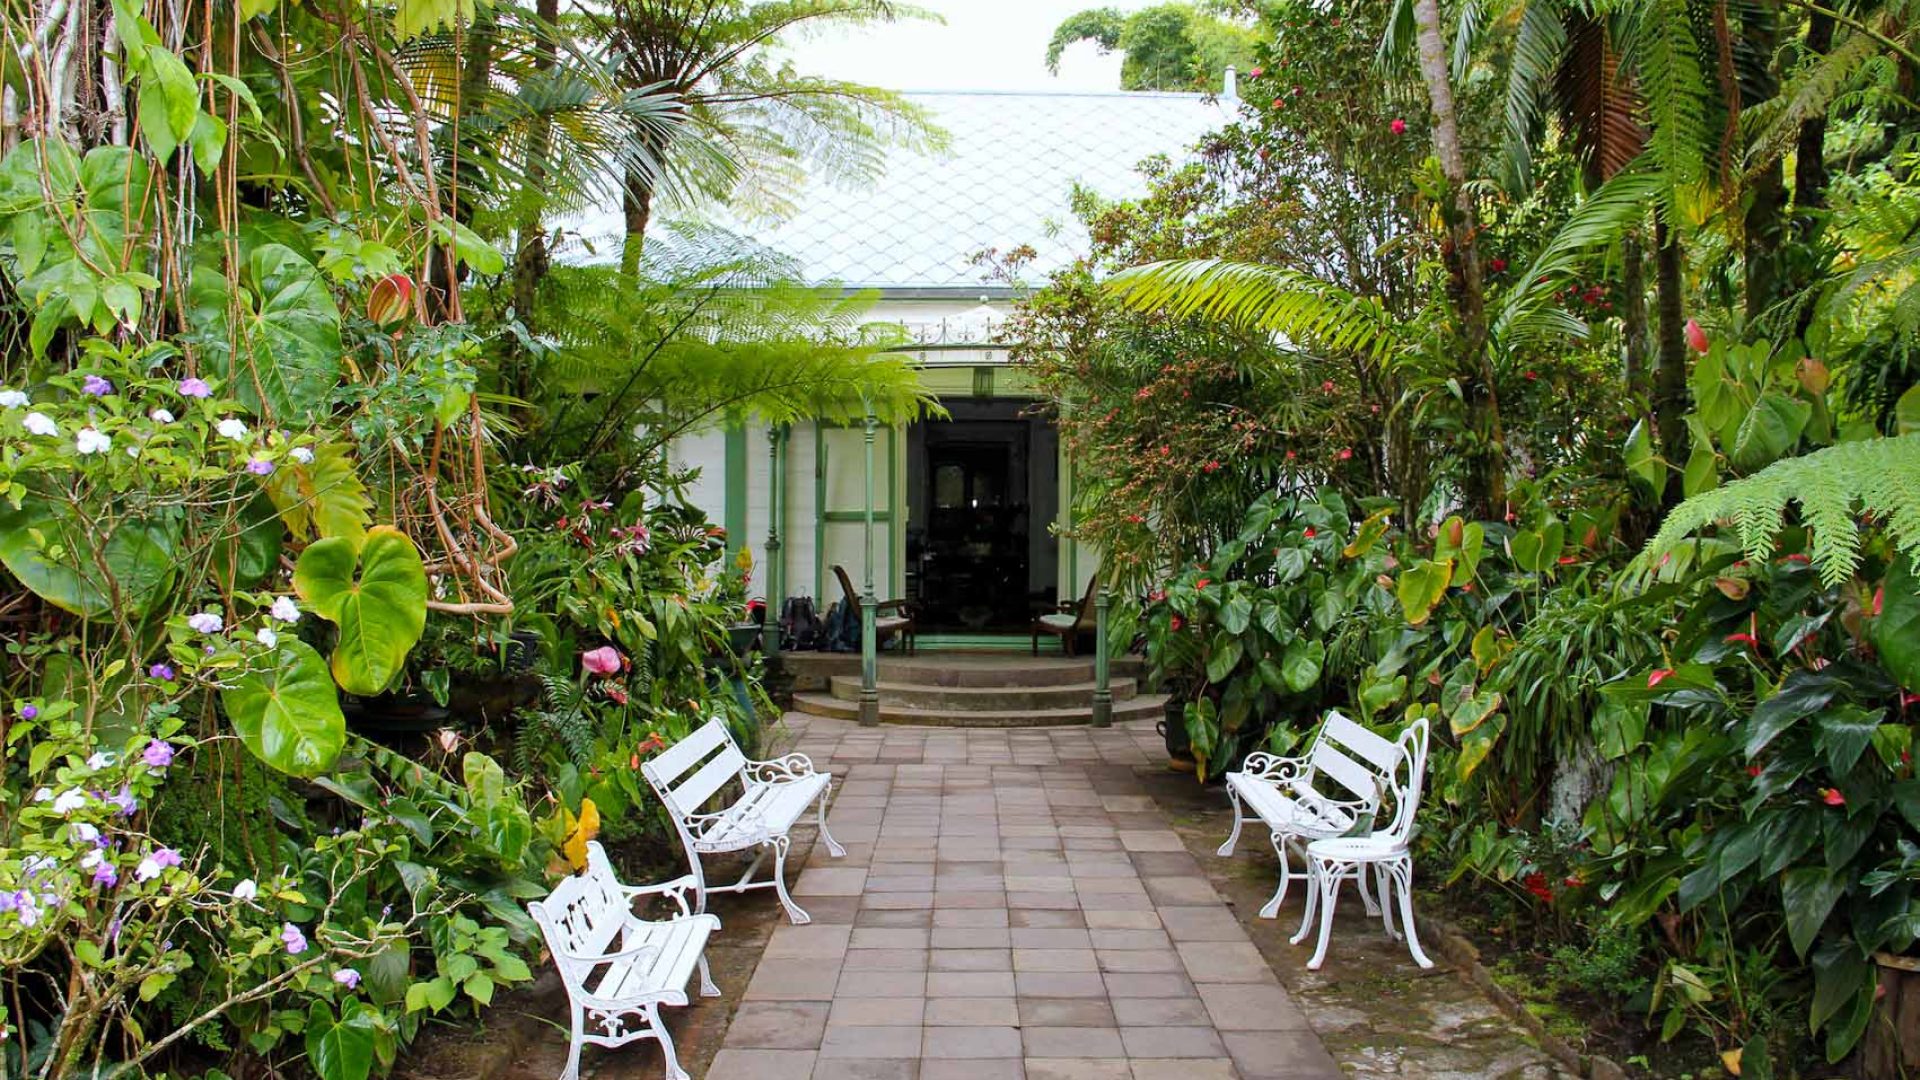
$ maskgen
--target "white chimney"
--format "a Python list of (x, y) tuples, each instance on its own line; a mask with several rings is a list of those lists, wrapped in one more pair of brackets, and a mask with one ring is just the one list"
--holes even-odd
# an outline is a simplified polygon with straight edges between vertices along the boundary
[(1233, 101), (1238, 101), (1237, 84), (1237, 71), (1233, 65), (1228, 65), (1224, 73), (1222, 99)]

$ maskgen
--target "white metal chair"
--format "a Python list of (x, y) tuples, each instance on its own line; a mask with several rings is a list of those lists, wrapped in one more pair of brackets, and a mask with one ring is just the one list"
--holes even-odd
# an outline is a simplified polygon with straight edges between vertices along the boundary
[[(1335, 711), (1330, 711), (1304, 757), (1284, 758), (1264, 753), (1249, 754), (1241, 770), (1226, 773), (1226, 787), (1234, 808), (1234, 828), (1217, 853), (1223, 857), (1233, 855), (1248, 810), (1268, 826), (1281, 869), (1277, 891), (1258, 914), (1263, 918), (1276, 918), (1292, 878), (1290, 853), (1306, 861), (1305, 846), (1314, 840), (1344, 836), (1372, 819), (1400, 754), (1394, 743)], [(1362, 896), (1369, 915), (1379, 913), (1374, 899), (1362, 881)]]
[(1402, 935), (1395, 930), (1393, 908), (1397, 898), (1401, 926), (1412, 957), (1424, 969), (1434, 965), (1419, 945), (1412, 908), (1412, 861), (1410, 846), (1424, 784), (1429, 738), (1429, 722), (1422, 717), (1405, 728), (1396, 745), (1400, 761), (1390, 775), (1392, 816), (1385, 828), (1364, 836), (1320, 839), (1309, 842), (1306, 851), (1312, 881), (1302, 925), (1291, 941), (1296, 945), (1305, 940), (1319, 911), (1318, 943), (1307, 968), (1318, 971), (1326, 956), (1340, 882), (1350, 878), (1359, 882), (1364, 890), (1368, 876), (1372, 876), (1379, 893), (1379, 911), (1387, 934), (1398, 941)]
[[(643, 774), (664, 803), (687, 853), (698, 893), (697, 910), (704, 911), (708, 892), (741, 892), (756, 888), (774, 887), (793, 925), (810, 923), (810, 916), (791, 899), (784, 878), (790, 829), (811, 805), (817, 804), (819, 834), (833, 857), (843, 857), (846, 851), (827, 831), (827, 808), (833, 776), (816, 770), (808, 757), (798, 753), (767, 761), (748, 760), (736, 745), (723, 719), (713, 718), (683, 740), (641, 765)], [(702, 863), (702, 856), (759, 848), (741, 879), (731, 885), (709, 886)], [(737, 800), (715, 812), (701, 810), (733, 780), (739, 780), (743, 792)], [(776, 860), (770, 880), (752, 880), (770, 850)]]
[[(611, 1048), (642, 1038), (655, 1038), (660, 1043), (669, 1080), (688, 1080), (688, 1074), (679, 1066), (673, 1042), (658, 1012), (661, 1005), (688, 1005), (686, 986), (695, 967), (700, 971), (702, 996), (718, 996), (704, 953), (705, 943), (721, 923), (715, 915), (692, 913), (685, 895), (697, 885), (692, 875), (659, 885), (630, 887), (620, 884), (599, 842), (588, 842), (586, 871), (563, 880), (546, 899), (528, 905), (562, 977), (570, 1001), (571, 1037), (568, 1060), (560, 1080), (578, 1080), (581, 1049), (586, 1042)], [(667, 895), (681, 912), (667, 921), (647, 921), (631, 913), (634, 898)]]

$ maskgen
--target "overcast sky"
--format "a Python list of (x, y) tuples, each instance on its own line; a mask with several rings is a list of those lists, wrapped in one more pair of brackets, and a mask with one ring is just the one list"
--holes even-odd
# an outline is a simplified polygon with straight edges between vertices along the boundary
[(918, 6), (940, 13), (945, 23), (913, 21), (881, 25), (858, 31), (825, 31), (791, 42), (789, 50), (801, 70), (895, 90), (952, 89), (1019, 90), (1119, 90), (1119, 55), (1100, 56), (1092, 42), (1083, 42), (1066, 51), (1057, 78), (1046, 71), (1045, 52), (1054, 28), (1068, 16), (1082, 9), (1109, 6), (1132, 11), (1156, 0), (919, 0)]

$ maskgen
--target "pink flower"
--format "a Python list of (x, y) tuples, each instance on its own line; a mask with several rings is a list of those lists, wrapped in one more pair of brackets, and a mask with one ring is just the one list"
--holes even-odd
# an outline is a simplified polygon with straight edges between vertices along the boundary
[(1846, 799), (1837, 789), (1829, 788), (1824, 788), (1819, 791), (1823, 802), (1828, 806), (1839, 807), (1846, 805)]
[(196, 377), (191, 377), (181, 381), (178, 385), (177, 390), (182, 396), (199, 399), (204, 399), (210, 397), (212, 393), (211, 387), (203, 380)]
[(1705, 353), (1709, 351), (1710, 341), (1707, 334), (1696, 320), (1689, 319), (1684, 328), (1684, 333), (1688, 346), (1698, 353)]
[(1407, 129), (1407, 124), (1403, 119), (1395, 118), (1389, 125), (1390, 131), (1395, 135), (1401, 135), (1405, 133)]
[(298, 955), (306, 951), (309, 945), (307, 938), (299, 927), (291, 923), (284, 923), (280, 938), (288, 955)]
[(617, 673), (622, 668), (623, 658), (617, 650), (610, 646), (604, 646), (583, 653), (582, 660), (585, 670), (592, 675), (604, 677)]

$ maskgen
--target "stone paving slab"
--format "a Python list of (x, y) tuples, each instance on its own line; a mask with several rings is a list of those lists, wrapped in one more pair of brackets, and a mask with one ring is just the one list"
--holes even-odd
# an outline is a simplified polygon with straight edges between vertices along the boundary
[(815, 922), (775, 928), (707, 1077), (711, 1080), (1160, 1080), (1322, 1080), (1342, 1075), (1303, 1014), (1136, 778), (1134, 768), (1163, 758), (1159, 736), (1148, 725), (1014, 730), (863, 729), (841, 720), (790, 717), (799, 750), (842, 778), (829, 820), (849, 854), (836, 860), (816, 845), (793, 889)]

